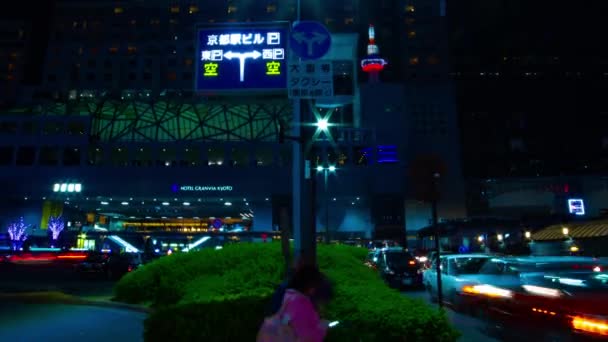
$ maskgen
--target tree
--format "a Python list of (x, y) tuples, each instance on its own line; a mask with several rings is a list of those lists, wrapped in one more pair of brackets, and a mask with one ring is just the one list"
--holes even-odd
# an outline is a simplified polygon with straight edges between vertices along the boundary
[(21, 217), (19, 221), (15, 222), (9, 224), (7, 229), (12, 246), (13, 250), (18, 250), (22, 248), (23, 242), (28, 238), (26, 231), (28, 227), (24, 222), (23, 217)]
[(63, 230), (65, 226), (65, 224), (61, 216), (59, 216), (55, 217), (51, 216), (48, 223), (48, 228), (51, 233), (51, 247), (55, 247), (57, 241), (60, 234)]

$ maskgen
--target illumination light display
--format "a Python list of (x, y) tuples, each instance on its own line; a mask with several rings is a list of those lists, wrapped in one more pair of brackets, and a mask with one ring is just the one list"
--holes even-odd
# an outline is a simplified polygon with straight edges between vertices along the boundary
[(12, 244), (13, 250), (19, 250), (22, 246), (23, 243), (28, 237), (26, 232), (28, 227), (24, 222), (23, 217), (22, 217), (16, 222), (10, 223), (7, 230)]
[(51, 244), (53, 248), (57, 240), (61, 232), (64, 230), (65, 224), (61, 216), (55, 217), (50, 216), (52, 217), (49, 218), (48, 228), (51, 233), (51, 236), (52, 242)]

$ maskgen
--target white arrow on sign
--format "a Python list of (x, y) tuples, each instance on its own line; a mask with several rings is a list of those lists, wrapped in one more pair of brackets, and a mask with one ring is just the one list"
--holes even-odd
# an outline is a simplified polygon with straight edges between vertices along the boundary
[(230, 51), (224, 53), (224, 57), (230, 60), (233, 58), (238, 58), (240, 63), (240, 82), (244, 82), (245, 66), (245, 60), (248, 58), (257, 59), (263, 55), (258, 50), (254, 50), (254, 51), (242, 53), (237, 53)]
[(307, 52), (308, 56), (313, 56), (313, 44), (322, 44), (325, 40), (329, 38), (327, 35), (317, 32), (313, 32), (310, 38), (306, 33), (302, 32), (294, 32), (292, 36), (299, 44), (305, 43), (307, 46)]

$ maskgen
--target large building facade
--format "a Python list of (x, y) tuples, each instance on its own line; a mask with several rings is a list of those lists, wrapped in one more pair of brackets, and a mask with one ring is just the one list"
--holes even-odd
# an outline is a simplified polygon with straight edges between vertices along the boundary
[[(193, 87), (197, 62), (196, 24), (295, 21), (298, 12), (295, 1), (56, 1), (44, 68), (43, 83), (12, 107), (2, 112), (0, 139), (0, 181), (5, 190), (2, 213), (3, 225), (22, 216), (36, 234), (44, 234), (48, 217), (62, 214), (74, 229), (90, 226), (117, 231), (166, 232), (204, 234), (211, 229), (271, 231), (290, 225), (292, 143), (279, 141), (282, 123), (292, 123), (292, 105), (286, 91), (250, 94), (244, 91), (230, 96), (198, 93)], [(441, 0), (418, 8), (415, 0), (374, 3), (352, 1), (304, 2), (300, 18), (324, 22), (332, 32), (333, 46), (324, 58), (333, 64), (334, 97), (309, 102), (302, 110), (311, 117), (325, 117), (330, 123), (329, 138), (315, 141), (310, 152), (313, 173), (317, 180), (317, 230), (338, 238), (358, 236), (364, 237), (403, 238), (406, 230), (427, 225), (429, 217), (428, 206), (413, 199), (407, 164), (418, 155), (438, 155), (447, 163), (449, 171), (441, 184), (444, 197), (439, 215), (446, 217), (465, 217), (456, 114), (452, 88), (448, 78), (445, 29), (445, 6)], [(371, 21), (381, 28), (377, 41), (389, 62), (384, 83), (368, 84), (358, 65), (367, 40), (367, 26)], [(398, 18), (384, 23), (386, 13), (399, 12)], [(400, 25), (401, 34), (395, 34), (394, 25)]]

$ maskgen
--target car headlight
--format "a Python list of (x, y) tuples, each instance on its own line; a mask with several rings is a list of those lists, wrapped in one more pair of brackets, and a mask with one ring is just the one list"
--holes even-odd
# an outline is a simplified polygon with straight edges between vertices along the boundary
[(491, 285), (484, 284), (480, 285), (467, 285), (462, 288), (462, 292), (468, 294), (482, 295), (494, 298), (509, 298), (513, 295), (512, 291), (493, 286)]
[(393, 275), (396, 273), (392, 270), (388, 268), (385, 269), (386, 273)]

